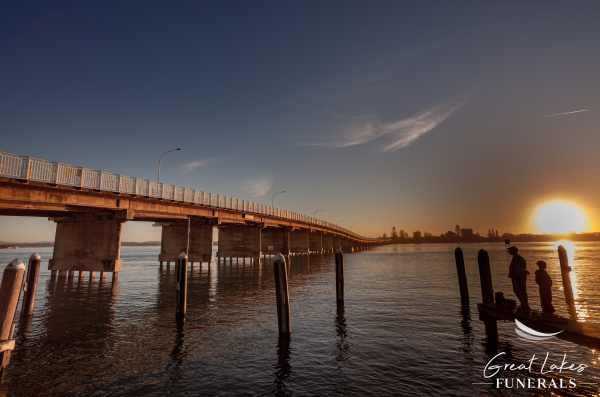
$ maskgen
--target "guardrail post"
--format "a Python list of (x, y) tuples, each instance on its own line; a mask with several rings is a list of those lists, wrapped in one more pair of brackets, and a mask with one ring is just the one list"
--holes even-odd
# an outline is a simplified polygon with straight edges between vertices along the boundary
[(469, 300), (469, 295), (466, 274), (463, 253), (461, 248), (457, 247), (455, 250), (455, 258), (456, 262), (459, 285), (461, 297), (462, 300)]
[(119, 175), (117, 188), (117, 192), (120, 193), (121, 193), (121, 186), (122, 180), (121, 182), (122, 177), (123, 176)]
[(343, 303), (344, 301), (344, 264), (343, 253), (341, 249), (337, 249), (335, 254), (336, 274), (336, 299), (338, 304)]
[(138, 195), (138, 178), (135, 178), (135, 182), (134, 195)]
[(188, 258), (185, 252), (181, 252), (178, 258), (176, 270), (177, 289), (176, 296), (176, 300), (177, 304), (176, 309), (176, 316), (178, 319), (182, 319), (186, 316), (187, 293), (187, 262)]
[(35, 253), (29, 258), (29, 262), (27, 268), (27, 272), (26, 281), (24, 287), (24, 294), (22, 306), (21, 316), (24, 317), (32, 316), (34, 308), (37, 286), (41, 258), (39, 254)]
[(31, 157), (28, 157), (27, 160), (26, 172), (25, 179), (28, 180), (29, 180), (30, 176), (30, 169)]
[(277, 254), (274, 260), (274, 274), (276, 293), (277, 310), (279, 334), (281, 338), (290, 338), (291, 332), (290, 310), (286, 260), (281, 254)]
[(55, 175), (54, 184), (57, 185), (59, 180), (59, 175), (61, 163), (57, 163)]
[(81, 188), (83, 187), (84, 175), (85, 168), (81, 167), (80, 170), (80, 175), (79, 188)]
[(103, 179), (103, 171), (100, 171), (99, 185), (98, 190), (102, 191)]

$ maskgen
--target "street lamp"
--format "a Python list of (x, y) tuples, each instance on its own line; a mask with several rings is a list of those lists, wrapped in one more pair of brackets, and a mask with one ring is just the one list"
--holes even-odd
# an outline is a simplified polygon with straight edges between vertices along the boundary
[(286, 193), (286, 191), (281, 191), (283, 192), (277, 192), (273, 194), (272, 201), (272, 207), (274, 207), (274, 198), (276, 194), (282, 193)]
[(352, 227), (356, 227), (354, 226), (352, 226), (348, 229), (351, 230)]
[(177, 149), (170, 150), (163, 153), (160, 158), (159, 161), (158, 173), (157, 184), (160, 183), (160, 172), (162, 157), (167, 153), (173, 151), (178, 151), (182, 149), (180, 148), (175, 148)]
[(337, 223), (336, 221), (336, 227), (340, 222), (344, 222), (342, 221), (338, 221)]
[(323, 210), (316, 210), (314, 214), (313, 218), (316, 218), (316, 213), (320, 211), (325, 211)]

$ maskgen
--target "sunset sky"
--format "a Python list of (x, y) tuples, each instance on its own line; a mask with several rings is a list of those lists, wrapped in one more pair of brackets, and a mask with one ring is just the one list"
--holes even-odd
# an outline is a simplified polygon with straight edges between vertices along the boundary
[[(318, 209), (320, 219), (379, 235), (395, 227), (411, 233), (417, 229), (439, 235), (457, 225), (485, 234), (489, 228), (516, 233), (540, 232), (534, 218), (537, 209), (546, 202), (563, 201), (576, 205), (588, 215), (584, 231), (600, 231), (600, 163), (597, 151), (600, 146), (600, 50), (600, 2), (505, 1), (501, 2), (460, 1), (341, 1), (266, 1), (114, 2), (104, 1), (0, 2), (0, 151), (23, 155), (155, 181), (159, 156), (168, 149), (183, 148), (162, 158), (161, 181), (168, 183), (270, 205), (273, 192), (288, 191), (275, 197), (276, 207), (311, 215)], [(54, 239), (54, 224), (45, 219), (1, 218), (0, 241), (45, 241)], [(159, 240), (161, 231), (146, 224), (126, 224), (123, 241)]]

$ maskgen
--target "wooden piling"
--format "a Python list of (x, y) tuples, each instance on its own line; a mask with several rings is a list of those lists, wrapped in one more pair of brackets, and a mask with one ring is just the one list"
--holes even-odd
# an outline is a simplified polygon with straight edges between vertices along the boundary
[(457, 270), (460, 292), (462, 300), (469, 300), (469, 295), (466, 274), (463, 253), (461, 248), (457, 247), (455, 250), (455, 258)]
[(336, 299), (338, 303), (344, 303), (344, 264), (343, 253), (341, 249), (337, 249), (335, 254), (336, 274)]
[(568, 307), (574, 307), (574, 296), (571, 282), (570, 273), (572, 269), (569, 265), (568, 255), (565, 248), (561, 244), (558, 247), (558, 252), (560, 264), (562, 280), (563, 284), (565, 297)]
[(176, 277), (177, 283), (176, 300), (177, 304), (176, 309), (176, 316), (179, 320), (185, 318), (186, 313), (187, 295), (187, 260), (188, 258), (184, 251), (178, 256)]
[(24, 294), (21, 315), (23, 317), (28, 317), (32, 315), (34, 310), (35, 300), (41, 259), (40, 254), (34, 253), (29, 259), (27, 270), (26, 282), (24, 286)]
[(19, 299), (25, 271), (25, 267), (17, 258), (5, 267), (3, 274), (2, 282), (0, 286), (0, 371), (4, 373), (4, 367), (9, 363), (11, 352), (14, 348), (14, 341), (12, 341), (14, 328), (14, 320)]
[(494, 295), (492, 285), (492, 281), (490, 265), (488, 253), (482, 249), (478, 253), (478, 264), (480, 276), (481, 285), (482, 293), (482, 304), (487, 305), (494, 303)]
[(112, 275), (112, 281), (114, 282), (118, 280), (118, 277), (119, 273), (117, 272), (113, 272)]
[(280, 253), (274, 258), (274, 274), (276, 295), (279, 335), (283, 338), (290, 338), (291, 334), (291, 325), (290, 314), (289, 297), (286, 260)]

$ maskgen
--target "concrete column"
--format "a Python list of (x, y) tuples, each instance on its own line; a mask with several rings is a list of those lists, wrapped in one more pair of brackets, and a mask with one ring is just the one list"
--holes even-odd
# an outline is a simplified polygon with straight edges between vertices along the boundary
[(342, 249), (342, 237), (340, 236), (334, 235), (333, 238), (333, 252), (334, 252), (338, 249)]
[(290, 228), (281, 227), (283, 228), (266, 228), (261, 230), (261, 237), (262, 253), (265, 255), (276, 255), (280, 253), (287, 257), (290, 253)]
[[(213, 245), (213, 225), (199, 220), (192, 220), (190, 223), (188, 262), (205, 262), (210, 263), (214, 262)], [(188, 221), (178, 221), (162, 226), (161, 247), (161, 252), (158, 258), (158, 262), (176, 262), (181, 252), (186, 252), (187, 245)]]
[(341, 248), (343, 252), (348, 253), (353, 252), (353, 241), (350, 239), (346, 238), (342, 238), (341, 241)]
[(310, 232), (309, 234), (308, 232), (309, 242), (309, 251), (312, 253), (322, 253), (323, 251), (323, 234), (320, 232)]
[(261, 226), (255, 225), (218, 225), (219, 235), (217, 258), (239, 258), (241, 257), (260, 258), (261, 254)]
[(332, 253), (333, 251), (333, 235), (329, 234), (324, 234), (322, 237), (322, 246), (325, 253)]
[(309, 254), (309, 241), (308, 234), (310, 233), (305, 230), (295, 230), (290, 233), (290, 253), (305, 254)]
[(122, 261), (120, 257), (120, 249), (122, 225), (125, 219), (115, 219), (110, 215), (84, 215), (56, 219), (56, 232), (54, 245), (53, 258), (49, 260), (48, 269), (52, 271), (59, 270), (59, 276), (66, 276), (66, 271), (85, 271), (118, 272), (122, 271)]

